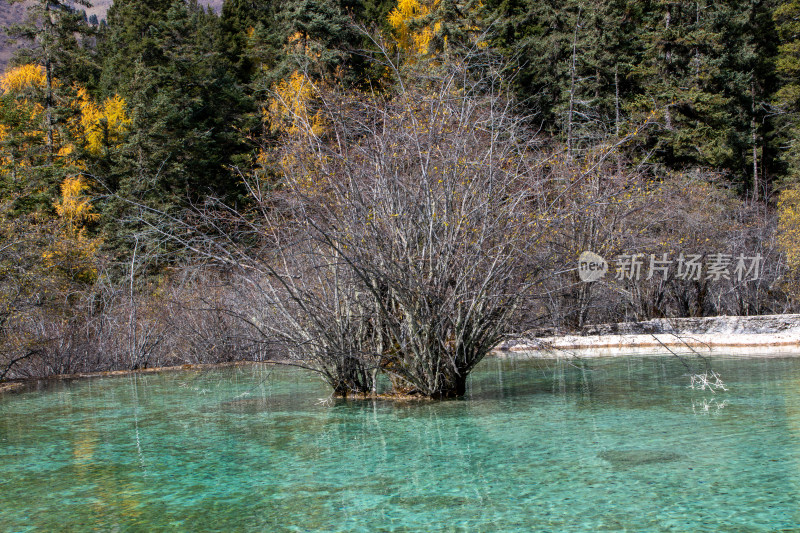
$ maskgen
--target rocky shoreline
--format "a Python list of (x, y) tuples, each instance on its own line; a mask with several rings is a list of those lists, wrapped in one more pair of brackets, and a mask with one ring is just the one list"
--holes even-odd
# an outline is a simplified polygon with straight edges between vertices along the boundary
[(634, 354), (638, 355), (676, 353), (700, 353), (705, 355), (774, 356), (800, 355), (800, 315), (772, 315), (745, 317), (727, 316), (703, 318), (661, 319), (639, 322), (585, 326), (579, 333), (561, 334), (553, 330), (538, 330), (502, 343), (494, 351), (494, 355), (503, 356), (559, 357), (563, 356), (598, 357)]

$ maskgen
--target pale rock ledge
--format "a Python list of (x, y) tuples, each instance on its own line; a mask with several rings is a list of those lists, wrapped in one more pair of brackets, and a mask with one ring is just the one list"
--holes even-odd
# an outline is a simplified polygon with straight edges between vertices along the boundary
[(702, 318), (660, 319), (638, 322), (586, 326), (578, 333), (559, 335), (557, 331), (544, 329), (532, 331), (525, 335), (501, 343), (492, 353), (499, 356), (559, 357), (577, 356), (582, 357), (595, 357), (637, 354), (641, 355), (699, 353), (705, 355), (772, 356), (800, 355), (800, 315), (770, 315), (745, 317), (729, 316)]

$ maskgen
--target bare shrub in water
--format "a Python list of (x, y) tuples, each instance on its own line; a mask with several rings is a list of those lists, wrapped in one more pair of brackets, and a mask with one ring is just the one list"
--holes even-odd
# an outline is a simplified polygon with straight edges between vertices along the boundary
[(501, 87), (498, 64), (467, 62), (396, 73), (396, 88), (384, 94), (343, 92), (327, 89), (306, 78), (301, 113), (290, 95), (275, 95), (290, 121), (276, 155), (283, 172), (280, 190), (268, 189), (256, 178), (245, 177), (255, 207), (247, 213), (220, 205), (208, 205), (193, 222), (170, 235), (214, 264), (229, 266), (260, 295), (264, 311), (256, 327), (281, 342), (296, 363), (317, 370), (338, 395), (374, 393), (378, 371), (389, 375), (395, 393), (451, 398), (464, 394), (468, 374), (500, 340), (519, 301), (537, 273), (519, 271), (520, 259), (536, 245), (538, 233), (547, 223), (532, 195), (541, 188), (532, 183), (533, 142)]

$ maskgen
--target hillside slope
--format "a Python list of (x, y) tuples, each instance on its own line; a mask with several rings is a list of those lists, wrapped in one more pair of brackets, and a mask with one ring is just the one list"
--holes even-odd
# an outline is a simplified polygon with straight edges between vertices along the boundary
[[(3, 31), (0, 32), (0, 71), (5, 70), (6, 66), (15, 52), (21, 45), (12, 43), (5, 33), (5, 28), (11, 25), (23, 22), (25, 18), (25, 4), (12, 4), (7, 0), (0, 0), (0, 27)], [(88, 15), (96, 14), (100, 20), (105, 18), (107, 12), (112, 3), (112, 0), (92, 0), (93, 7), (86, 9)], [(224, 0), (200, 0), (200, 3), (210, 6), (219, 14)]]
[[(13, 24), (21, 23), (24, 20), (25, 8), (22, 4), (11, 4), (6, 0), (0, 0), (0, 27), (5, 28)], [(0, 70), (4, 70), (7, 64), (11, 58), (15, 50), (19, 49), (19, 45), (13, 44), (3, 30), (0, 34)]]
[[(88, 15), (97, 14), (99, 19), (104, 18), (108, 8), (112, 5), (112, 0), (91, 0), (93, 7), (86, 10)], [(211, 6), (218, 14), (220, 11), (224, 0), (200, 0), (200, 4)], [(4, 2), (7, 0), (1, 0)]]

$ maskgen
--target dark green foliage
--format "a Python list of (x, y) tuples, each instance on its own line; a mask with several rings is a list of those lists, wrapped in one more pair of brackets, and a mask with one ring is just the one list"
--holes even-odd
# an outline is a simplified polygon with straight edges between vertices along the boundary
[(133, 121), (132, 132), (116, 161), (114, 186), (127, 194), (135, 194), (139, 200), (154, 200), (163, 207), (195, 200), (209, 194), (224, 196), (236, 193), (236, 184), (227, 168), (231, 157), (245, 149), (236, 129), (238, 116), (246, 102), (229, 63), (219, 51), (221, 37), (218, 18), (192, 3), (175, 1), (159, 13), (148, 12), (145, 18), (136, 18), (138, 2), (119, 3), (119, 11), (109, 11), (109, 26), (105, 39), (106, 55), (104, 86), (108, 94), (119, 92), (128, 103)]
[(635, 73), (646, 90), (634, 100), (637, 110), (644, 111), (655, 108), (659, 112), (662, 126), (656, 133), (658, 138), (652, 141), (657, 143), (662, 162), (673, 168), (698, 166), (719, 168), (730, 155), (731, 148), (728, 142), (731, 124), (726, 119), (727, 96), (721, 91), (722, 59), (725, 44), (720, 33), (721, 19), (726, 13), (716, 4), (697, 1), (693, 2), (655, 2), (645, 21), (646, 32), (644, 37), (643, 58)]
[(273, 69), (279, 59), (286, 39), (285, 31), (281, 30), (279, 20), (280, 4), (267, 0), (229, 0), (224, 3), (221, 15), (222, 51), (226, 57), (235, 67), (239, 81), (246, 84), (251, 82), (261, 68)]
[(775, 95), (775, 101), (780, 107), (783, 114), (781, 122), (782, 129), (780, 137), (786, 148), (783, 153), (783, 158), (789, 168), (785, 181), (791, 184), (796, 184), (800, 178), (800, 159), (796, 146), (800, 137), (800, 21), (800, 3), (796, 0), (781, 1), (773, 15), (780, 39), (780, 46), (776, 66), (781, 81), (780, 88)]
[(126, 99), (132, 121), (130, 134), (123, 145), (100, 164), (105, 186), (124, 200), (109, 201), (104, 210), (104, 227), (115, 247), (120, 245), (120, 221), (129, 217), (134, 202), (160, 210), (173, 211), (201, 201), (209, 195), (235, 202), (241, 191), (236, 177), (229, 167), (239, 155), (249, 150), (239, 130), (242, 115), (253, 108), (236, 76), (235, 68), (223, 53), (220, 19), (194, 2), (173, 1), (166, 3), (143, 0), (128, 0), (117, 2), (109, 12), (109, 26), (102, 34), (99, 46), (104, 56), (103, 89), (106, 95), (117, 93)]
[(49, 158), (49, 149), (45, 139), (39, 131), (41, 124), (32, 120), (33, 104), (22, 101), (12, 103), (13, 97), (3, 94), (0, 98), (0, 122), (7, 128), (0, 142), (0, 152), (8, 161), (8, 173), (0, 176), (0, 199), (13, 199), (10, 215), (16, 216), (33, 213), (51, 215), (53, 211), (53, 199), (58, 195), (58, 186), (72, 169), (66, 168), (58, 158), (51, 164), (44, 164)]
[[(9, 35), (26, 42), (29, 46), (22, 49), (14, 59), (14, 64), (33, 64), (43, 68), (45, 75), (45, 87), (37, 88), (16, 102), (11, 102), (11, 96), (5, 94), (1, 103), (0, 122), (9, 129), (2, 143), (4, 155), (11, 161), (11, 173), (0, 186), (0, 197), (14, 197), (14, 213), (53, 212), (52, 202), (58, 195), (58, 187), (65, 177), (77, 171), (64, 158), (57, 155), (59, 139), (64, 146), (70, 139), (70, 132), (66, 126), (67, 119), (74, 111), (65, 103), (74, 100), (74, 81), (89, 86), (98, 74), (91, 46), (92, 31), (85, 22), (85, 13), (76, 9), (73, 5), (88, 6), (87, 0), (80, 0), (70, 3), (59, 0), (35, 0), (27, 5), (27, 23), (8, 28)], [(43, 107), (43, 123), (34, 124), (31, 111), (35, 103)]]
[(774, 113), (768, 105), (777, 88), (773, 67), (777, 44), (772, 16), (776, 2), (739, 0), (730, 2), (646, 0), (642, 1), (580, 2), (576, 0), (491, 0), (485, 3), (485, 18), (493, 34), (492, 44), (510, 60), (518, 93), (537, 114), (544, 130), (579, 147), (582, 141), (594, 142), (609, 135), (617, 135), (655, 115), (660, 127), (651, 129), (641, 148), (650, 158), (672, 169), (709, 168), (726, 173), (743, 194), (765, 184), (777, 170)]
[(29, 46), (21, 49), (15, 59), (16, 64), (34, 63), (45, 67), (50, 75), (58, 79), (65, 79), (84, 82), (99, 74), (93, 55), (92, 42), (93, 33), (85, 18), (85, 11), (79, 11), (72, 6), (89, 6), (88, 0), (77, 0), (70, 2), (59, 0), (35, 0), (27, 5), (27, 23), (10, 27), (7, 32), (13, 37), (27, 42)]
[(742, 1), (730, 3), (737, 9), (728, 13), (722, 31), (724, 46), (721, 67), (721, 90), (729, 100), (727, 119), (730, 123), (732, 156), (725, 164), (734, 182), (739, 186), (740, 190), (758, 198), (765, 192), (764, 186), (774, 179), (774, 175), (782, 171), (782, 166), (778, 159), (778, 146), (775, 140), (776, 127), (775, 114), (770, 101), (778, 88), (774, 64), (778, 49), (778, 41), (772, 15), (777, 2), (773, 0), (758, 2)]
[(287, 62), (283, 70), (279, 70), (278, 75), (297, 68), (307, 69), (320, 77), (328, 76), (343, 68), (347, 57), (345, 50), (349, 43), (355, 42), (359, 37), (351, 25), (351, 20), (337, 3), (329, 0), (296, 0), (287, 4), (281, 15), (285, 30), (288, 37)]
[(641, 56), (641, 50), (637, 48), (635, 35), (640, 32), (642, 15), (639, 2), (581, 2), (568, 0), (540, 2), (532, 0), (505, 0), (486, 3), (494, 44), (512, 60), (518, 93), (537, 114), (545, 130), (554, 134), (564, 134), (568, 128), (570, 101), (573, 105), (572, 121), (577, 130), (574, 134), (588, 139), (616, 132), (618, 125), (617, 112), (622, 102), (617, 101), (617, 96), (628, 102), (637, 91), (636, 80), (632, 79), (631, 72)]

